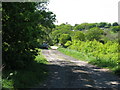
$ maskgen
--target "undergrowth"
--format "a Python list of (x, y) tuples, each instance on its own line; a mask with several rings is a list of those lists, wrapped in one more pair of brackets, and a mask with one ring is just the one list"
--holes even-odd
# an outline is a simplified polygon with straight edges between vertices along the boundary
[(12, 88), (14, 90), (14, 89), (16, 90), (18, 88), (29, 88), (33, 87), (38, 84), (44, 80), (45, 80), (45, 79), (48, 74), (47, 67), (46, 69), (45, 64), (49, 63), (47, 61), (41, 53), (41, 50), (39, 50), (39, 52), (38, 56), (36, 56), (35, 60), (30, 64), (27, 65), (27, 67), (21, 70), (15, 70), (17, 71), (9, 70), (3, 70), (2, 83), (2, 85), (3, 89)]
[(117, 63), (117, 62), (114, 61), (113, 63), (113, 60), (106, 59), (103, 57), (105, 59), (103, 59), (90, 55), (90, 53), (87, 54), (82, 52), (70, 49), (66, 48), (58, 48), (59, 51), (65, 54), (75, 58), (79, 60), (87, 61), (89, 63), (97, 66), (103, 68), (107, 68), (111, 70), (116, 74), (120, 75), (120, 67)]

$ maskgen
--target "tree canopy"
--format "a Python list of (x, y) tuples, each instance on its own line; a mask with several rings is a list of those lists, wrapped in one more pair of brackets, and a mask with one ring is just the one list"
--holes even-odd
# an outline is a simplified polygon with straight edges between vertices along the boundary
[[(45, 10), (44, 6), (42, 6), (40, 5), (45, 3), (26, 2), (5, 2), (3, 3), (2, 4), (3, 8), (2, 15), (3, 16), (2, 19), (3, 25), (2, 29), (3, 29), (2, 33), (3, 39), (2, 48), (3, 57), (2, 55), (3, 60), (3, 64), (8, 68), (16, 69), (25, 67), (27, 63), (32, 61), (35, 57), (36, 53), (37, 55), (37, 50), (34, 48), (37, 48), (39, 45), (38, 39), (45, 39), (45, 36), (47, 31), (43, 30), (43, 27), (49, 28), (53, 28), (54, 26), (53, 22), (55, 21), (55, 16), (52, 12), (48, 11)], [(39, 8), (39, 9), (37, 8), (38, 6)]]

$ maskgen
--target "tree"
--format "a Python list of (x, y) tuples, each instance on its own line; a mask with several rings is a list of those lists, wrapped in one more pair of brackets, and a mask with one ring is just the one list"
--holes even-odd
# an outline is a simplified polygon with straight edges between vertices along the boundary
[(120, 25), (116, 22), (115, 22), (111, 25), (114, 26), (118, 26)]
[(2, 4), (3, 8), (2, 15), (3, 16), (2, 19), (3, 25), (2, 30), (3, 28), (2, 37), (3, 35), (2, 52), (3, 64), (7, 65), (6, 66), (6, 68), (14, 69), (18, 69), (23, 68), (31, 62), (35, 57), (36, 54), (37, 56), (37, 50), (34, 48), (37, 48), (39, 46), (39, 42), (37, 42), (37, 39), (42, 38), (44, 39), (43, 36), (43, 34), (47, 33), (44, 31), (42, 31), (42, 28), (38, 26), (41, 25), (44, 27), (48, 27), (51, 28), (54, 26), (53, 22), (55, 19), (55, 15), (49, 11), (48, 12), (43, 9), (37, 9), (38, 5), (39, 5), (39, 8), (41, 8), (40, 5), (43, 3), (25, 2), (5, 2), (3, 3)]
[(54, 30), (51, 34), (52, 39), (53, 43), (54, 44), (60, 43), (59, 42), (59, 38), (62, 33), (60, 30)]
[(79, 40), (84, 41), (85, 39), (84, 33), (80, 31), (76, 31), (75, 33), (74, 31), (74, 34), (72, 38), (74, 40)]
[(56, 25), (56, 26), (50, 35), (54, 44), (55, 44), (59, 43), (59, 39), (62, 34), (67, 34), (72, 35), (72, 31), (70, 30), (72, 30), (72, 26), (68, 24), (66, 25), (67, 24), (63, 24), (59, 25)]
[(76, 26), (80, 24), (78, 24), (73, 25)]
[(103, 35), (103, 30), (97, 27), (93, 27), (95, 28), (92, 28), (86, 32), (86, 35), (85, 33), (86, 40), (90, 40), (91, 41), (95, 39), (96, 40), (100, 40), (101, 38), (102, 33)]
[(74, 30), (75, 29), (76, 30), (81, 30), (88, 29), (89, 28), (89, 24), (87, 23), (82, 23), (82, 24), (75, 26)]
[(63, 24), (56, 26), (56, 30), (72, 30), (73, 28), (74, 27), (69, 24), (64, 24), (63, 22)]
[(74, 30), (80, 30), (81, 31), (85, 29), (84, 26), (80, 25), (78, 25), (74, 27)]
[(69, 34), (62, 34), (59, 39), (59, 42), (63, 47), (64, 45), (67, 41), (71, 41), (71, 38)]
[(89, 29), (97, 26), (97, 23), (89, 23)]
[(110, 28), (111, 27), (111, 23), (109, 23), (104, 27), (106, 28)]
[(86, 30), (87, 30), (91, 28), (96, 27), (96, 23), (83, 23), (78, 25), (77, 25), (73, 28), (76, 30), (81, 30), (79, 31)]
[(115, 34), (116, 32), (120, 31), (120, 26), (112, 26), (111, 29)]
[(97, 26), (100, 28), (104, 28), (107, 24), (106, 22), (100, 22), (100, 24), (99, 22)]

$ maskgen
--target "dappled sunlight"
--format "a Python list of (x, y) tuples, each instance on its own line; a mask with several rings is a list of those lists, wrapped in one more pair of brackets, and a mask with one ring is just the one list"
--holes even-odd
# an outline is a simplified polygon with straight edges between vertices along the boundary
[[(108, 72), (99, 71), (99, 73), (94, 72), (93, 70), (88, 68), (88, 67), (81, 66), (71, 65), (66, 65), (62, 66), (58, 65), (53, 65), (53, 64), (51, 65), (47, 65), (47, 68), (48, 66), (50, 73), (49, 71), (49, 76), (47, 80), (44, 82), (43, 83), (43, 84), (38, 87), (43, 88), (90, 88), (88, 87), (97, 88), (118, 88), (119, 83), (118, 79), (113, 76), (115, 75), (110, 75), (111, 73), (108, 74)], [(89, 71), (93, 71), (92, 73)]]
[(76, 73), (80, 73), (78, 72), (85, 73), (89, 73), (89, 72), (81, 70), (75, 70), (72, 72)]
[[(46, 65), (49, 70), (49, 75), (46, 81), (43, 82), (43, 84), (41, 84), (37, 87), (42, 88), (117, 88), (115, 89), (120, 88), (119, 84), (119, 80), (120, 80), (117, 76), (114, 75), (110, 72), (95, 66), (82, 61), (83, 62), (77, 62), (76, 59), (74, 59), (70, 57), (60, 53), (60, 52), (53, 50), (42, 51), (49, 62), (50, 63)], [(85, 65), (82, 65), (83, 64)]]

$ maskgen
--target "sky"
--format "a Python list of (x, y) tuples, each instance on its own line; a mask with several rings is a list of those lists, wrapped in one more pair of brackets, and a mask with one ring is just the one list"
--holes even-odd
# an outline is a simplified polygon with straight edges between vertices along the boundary
[(107, 22), (109, 23), (118, 22), (118, 3), (120, 0), (48, 0), (51, 2), (48, 5), (49, 10), (52, 11), (55, 15), (56, 13), (56, 18), (58, 22), (54, 23), (58, 25), (64, 23), (69, 22), (67, 23), (73, 25), (77, 24), (86, 23), (84, 22), (91, 23)]

